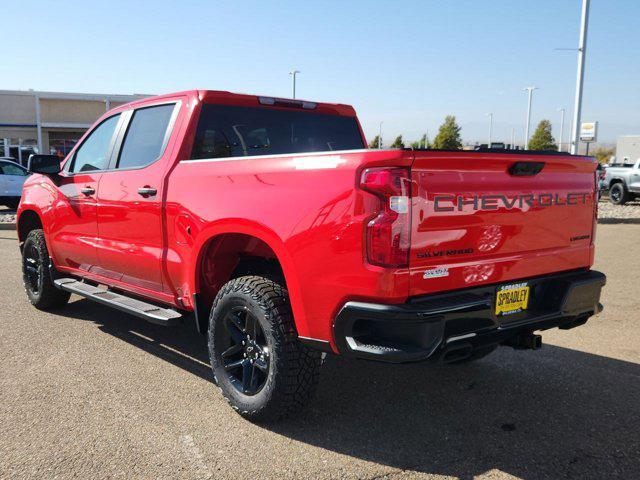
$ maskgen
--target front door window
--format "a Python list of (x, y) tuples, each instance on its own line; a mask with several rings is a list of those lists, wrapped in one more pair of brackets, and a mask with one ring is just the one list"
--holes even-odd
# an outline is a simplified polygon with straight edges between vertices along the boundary
[(98, 127), (93, 130), (89, 136), (76, 151), (69, 171), (75, 173), (98, 171), (104, 170), (108, 167), (114, 133), (120, 116), (119, 114), (111, 117), (102, 122)]

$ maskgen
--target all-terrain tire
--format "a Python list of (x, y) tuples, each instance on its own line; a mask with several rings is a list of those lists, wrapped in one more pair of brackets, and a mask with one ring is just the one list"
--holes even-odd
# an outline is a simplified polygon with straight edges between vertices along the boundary
[[(240, 414), (251, 421), (260, 422), (274, 421), (302, 410), (312, 397), (318, 382), (322, 353), (309, 348), (299, 342), (286, 289), (271, 279), (259, 276), (244, 276), (232, 280), (225, 284), (218, 293), (213, 303), (209, 319), (208, 342), (210, 359), (215, 381), (228, 403)], [(227, 358), (223, 359), (221, 341), (229, 335), (228, 316), (239, 309), (244, 309), (246, 315), (251, 315), (260, 327), (264, 350), (268, 355), (268, 370), (264, 374), (263, 384), (257, 392), (245, 394), (238, 381), (228, 370), (229, 362)], [(238, 361), (244, 361), (242, 355)], [(240, 328), (240, 335), (245, 335)]]
[(42, 229), (36, 229), (29, 232), (22, 248), (22, 260), (23, 280), (24, 288), (31, 303), (38, 309), (47, 311), (62, 307), (67, 303), (70, 297), (70, 293), (58, 289), (54, 284), (49, 271), (50, 259), (46, 245), (44, 233)]
[(629, 199), (629, 193), (625, 187), (623, 183), (619, 182), (611, 186), (609, 191), (609, 195), (611, 203), (615, 205), (624, 205)]

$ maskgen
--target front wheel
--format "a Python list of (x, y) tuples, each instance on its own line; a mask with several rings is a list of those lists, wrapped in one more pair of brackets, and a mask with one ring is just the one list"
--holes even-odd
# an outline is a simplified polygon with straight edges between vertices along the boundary
[(244, 276), (230, 281), (222, 287), (214, 300), (209, 319), (208, 344), (211, 364), (216, 382), (229, 404), (243, 416), (253, 421), (273, 421), (301, 410), (312, 396), (318, 381), (321, 353), (305, 346), (298, 341), (288, 297), (286, 290), (276, 282), (260, 276)]
[(626, 189), (622, 183), (616, 183), (610, 187), (609, 195), (611, 203), (618, 205), (622, 205), (626, 203), (629, 199), (629, 194)]
[(38, 229), (30, 231), (22, 247), (22, 260), (23, 282), (28, 297), (31, 303), (37, 308), (43, 310), (48, 310), (58, 308), (64, 306), (68, 301), (70, 297), (70, 293), (58, 289), (54, 284), (49, 271), (50, 259), (46, 244), (43, 230)]

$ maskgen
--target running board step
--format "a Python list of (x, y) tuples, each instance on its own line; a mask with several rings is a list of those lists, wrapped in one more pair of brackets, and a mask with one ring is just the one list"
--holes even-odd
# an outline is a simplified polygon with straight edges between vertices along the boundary
[(171, 309), (164, 308), (116, 293), (103, 286), (96, 286), (85, 283), (72, 278), (61, 278), (54, 281), (55, 285), (61, 289), (84, 297), (139, 317), (153, 323), (165, 326), (177, 325), (182, 316), (179, 312)]

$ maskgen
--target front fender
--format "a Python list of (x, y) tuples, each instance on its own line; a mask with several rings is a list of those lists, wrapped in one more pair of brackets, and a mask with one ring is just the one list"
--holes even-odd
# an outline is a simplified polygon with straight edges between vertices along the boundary
[[(56, 196), (55, 188), (51, 186), (47, 178), (41, 175), (35, 175), (27, 180), (23, 186), (22, 194), (16, 217), (16, 223), (19, 236), (21, 220), (26, 212), (31, 211), (37, 214), (41, 222), (45, 234), (45, 238), (48, 243), (49, 225), (48, 219), (52, 214)], [(25, 240), (20, 237), (20, 241)]]

